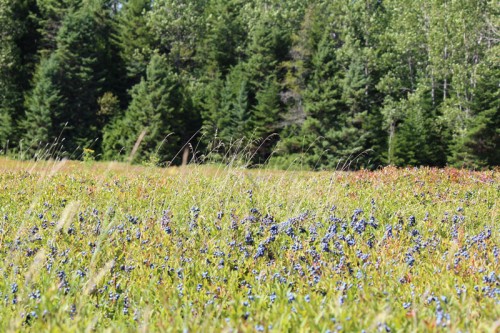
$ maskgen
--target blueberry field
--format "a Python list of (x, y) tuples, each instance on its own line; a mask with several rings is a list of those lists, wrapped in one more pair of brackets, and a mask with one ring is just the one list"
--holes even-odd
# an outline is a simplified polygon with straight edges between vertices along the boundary
[(440, 331), (447, 332), (498, 332), (500, 328), (500, 178), (498, 171), (477, 172), (453, 169), (400, 169), (389, 167), (373, 172), (289, 172), (202, 166), (159, 168), (88, 162), (18, 162), (0, 159), (0, 331), (66, 332), (70, 331), (151, 332), (400, 332)]

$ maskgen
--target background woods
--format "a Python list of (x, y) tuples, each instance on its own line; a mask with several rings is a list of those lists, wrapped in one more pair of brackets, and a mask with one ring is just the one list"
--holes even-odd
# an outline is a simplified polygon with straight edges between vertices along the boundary
[(42, 158), (46, 150), (80, 159), (84, 148), (93, 149), (96, 158), (127, 160), (138, 137), (146, 131), (134, 161), (178, 162), (177, 154), (190, 139), (201, 161), (204, 154), (221, 159), (242, 149), (247, 152), (252, 163), (268, 163), (281, 168), (297, 162), (303, 168), (375, 168), (386, 164), (481, 167), (500, 165), (500, 51), (499, 40), (500, 12), (494, 0), (438, 0), (422, 1), (392, 0), (300, 0), (195, 0), (84, 0), (0, 0), (0, 145), (3, 153)]

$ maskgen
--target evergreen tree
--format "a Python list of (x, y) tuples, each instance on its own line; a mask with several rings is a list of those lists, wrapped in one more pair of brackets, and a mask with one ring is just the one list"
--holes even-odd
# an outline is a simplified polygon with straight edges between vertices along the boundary
[(68, 14), (78, 9), (81, 5), (82, 1), (72, 0), (36, 0), (38, 11), (37, 19), (39, 28), (39, 32), (41, 36), (41, 42), (40, 51), (45, 54), (53, 52), (57, 47), (57, 43), (56, 39), (63, 22)]
[(170, 65), (178, 72), (185, 71), (191, 72), (196, 66), (196, 46), (200, 42), (205, 30), (204, 13), (206, 2), (202, 1), (174, 0), (158, 0), (153, 2), (152, 9), (148, 16), (148, 27), (152, 32), (156, 49), (162, 54), (166, 55)]
[(117, 17), (116, 32), (114, 38), (115, 42), (118, 46), (120, 56), (126, 67), (127, 76), (131, 79), (130, 83), (135, 84), (139, 82), (141, 76), (145, 74), (146, 68), (152, 53), (152, 35), (147, 25), (147, 14), (151, 9), (151, 1), (147, 0), (129, 0), (124, 4)]
[(218, 114), (221, 108), (221, 94), (224, 87), (224, 81), (221, 77), (221, 74), (217, 71), (210, 76), (206, 75), (199, 81), (203, 89), (197, 89), (197, 90), (193, 99), (194, 104), (201, 110), (200, 114), (203, 126), (203, 143), (206, 145), (212, 145), (218, 131), (217, 120)]
[(339, 64), (335, 56), (339, 41), (335, 39), (334, 34), (330, 31), (325, 30), (322, 38), (317, 47), (317, 49), (312, 58), (311, 69), (311, 75), (308, 84), (304, 93), (304, 106), (306, 114), (306, 121), (303, 127), (303, 131), (302, 135), (311, 139), (305, 144), (311, 145), (310, 152), (316, 157), (310, 160), (315, 165), (327, 166), (327, 165), (335, 167), (341, 159), (345, 157), (339, 146), (349, 141), (343, 142), (336, 132), (341, 131), (346, 124), (345, 117), (345, 106), (342, 104), (341, 99)]
[(203, 65), (203, 71), (212, 74), (218, 71), (223, 75), (227, 74), (231, 66), (236, 65), (238, 61), (243, 55), (243, 50), (242, 46), (245, 42), (246, 32), (242, 21), (240, 12), (243, 6), (244, 1), (240, 0), (211, 0), (205, 12), (207, 29), (202, 41), (198, 44), (197, 55), (197, 61)]
[(240, 63), (231, 70), (226, 79), (225, 85), (221, 93), (220, 111), (212, 115), (218, 131), (218, 137), (227, 143), (244, 138), (248, 139), (251, 135), (251, 113), (249, 97), (249, 79), (245, 70), (244, 64)]
[(64, 148), (76, 159), (81, 148), (90, 147), (100, 153), (100, 138), (104, 133), (103, 151), (106, 158), (123, 158), (132, 151), (138, 137), (145, 131), (135, 162), (157, 154), (165, 161), (171, 159), (188, 140), (197, 140), (198, 129), (203, 124), (203, 144), (196, 149), (213, 149), (212, 140), (221, 156), (235, 153), (235, 142), (245, 142), (241, 147), (256, 164), (271, 158), (279, 164), (297, 163), (300, 168), (375, 168), (385, 164), (484, 167), (499, 163), (498, 65), (497, 10), (494, 2), (462, 0), (446, 1), (377, 0), (347, 1), (289, 0), (208, 0), (204, 1), (142, 0), (0, 0), (0, 147), (17, 147), (21, 138), (35, 149), (51, 142), (62, 133)]
[(267, 161), (276, 143), (279, 139), (279, 126), (280, 114), (282, 107), (280, 99), (280, 86), (275, 76), (268, 76), (256, 94), (256, 103), (253, 110), (253, 115), (251, 121), (251, 126), (253, 129), (252, 137), (257, 139), (254, 149), (257, 149), (253, 153), (255, 162), (262, 163)]
[(447, 133), (445, 128), (436, 114), (437, 110), (432, 108), (432, 101), (426, 85), (417, 88), (415, 93), (410, 95), (406, 101), (401, 105), (403, 117), (399, 126), (398, 132), (395, 137), (394, 152), (394, 163), (401, 166), (414, 165), (429, 165), (442, 166), (446, 165), (447, 145), (442, 142), (447, 140)]
[(496, 166), (500, 165), (500, 86), (498, 82), (500, 75), (500, 66), (496, 60), (500, 55), (500, 47), (496, 46), (487, 52), (485, 61), (478, 68), (478, 80), (474, 92), (475, 97), (471, 107), (471, 121), (468, 125), (468, 130), (465, 136), (462, 148), (454, 151), (451, 159), (457, 166), (475, 167)]
[[(267, 15), (262, 18), (250, 33), (250, 40), (246, 56), (246, 61), (241, 61), (230, 69), (219, 97), (212, 93), (211, 98), (210, 110), (205, 111), (204, 122), (205, 128), (212, 128), (212, 133), (217, 132), (217, 137), (226, 147), (232, 147), (232, 143), (241, 139), (249, 140), (245, 145), (246, 152), (256, 160), (263, 161), (267, 159), (278, 136), (270, 136), (278, 129), (279, 115), (281, 108), (279, 96), (280, 87), (278, 83), (276, 67), (285, 55), (283, 50), (287, 50), (286, 39), (281, 33), (278, 27), (272, 24), (272, 16)], [(221, 153), (231, 153), (227, 150)], [(213, 138), (207, 137), (208, 141)], [(217, 103), (214, 97), (218, 99)]]
[(380, 41), (380, 37), (386, 28), (386, 16), (383, 2), (372, 0), (352, 2), (346, 4), (333, 4), (332, 9), (340, 14), (332, 23), (338, 30), (343, 45), (335, 52), (344, 76), (340, 78), (342, 94), (342, 101), (346, 107), (343, 124), (339, 139), (346, 144), (341, 145), (341, 154), (350, 161), (345, 166), (357, 168), (364, 166), (374, 168), (382, 162), (381, 156), (384, 150), (385, 140), (384, 133), (379, 130), (382, 126), (381, 103), (383, 99), (377, 88), (380, 77), (377, 50), (383, 42)]
[(289, 54), (290, 59), (285, 60), (280, 64), (286, 72), (283, 79), (283, 90), (281, 94), (282, 101), (286, 106), (287, 112), (283, 117), (283, 126), (302, 124), (307, 116), (304, 109), (304, 94), (308, 80), (312, 70), (312, 56), (320, 40), (324, 30), (322, 12), (323, 6), (315, 5), (311, 5), (305, 13), (300, 30), (292, 35), (291, 39), (292, 43)]
[(143, 161), (152, 158), (158, 158), (163, 162), (170, 161), (182, 147), (182, 136), (188, 127), (184, 120), (183, 114), (186, 103), (186, 99), (183, 86), (178, 75), (174, 74), (168, 65), (166, 57), (156, 54), (152, 58), (147, 68), (146, 75), (131, 91), (131, 103), (123, 117), (115, 118), (114, 122), (105, 130), (104, 139), (104, 155), (108, 158), (118, 158), (124, 160), (130, 155), (136, 142), (140, 144), (133, 161)]
[(14, 125), (12, 119), (15, 113), (19, 111), (19, 104), (22, 102), (17, 79), (17, 74), (20, 69), (21, 64), (19, 50), (15, 41), (21, 33), (20, 24), (13, 19), (14, 14), (13, 9), (12, 2), (7, 0), (0, 0), (0, 22), (3, 22), (0, 26), (0, 146), (2, 150), (13, 133)]
[(265, 80), (266, 76), (275, 75), (278, 64), (287, 58), (290, 40), (288, 35), (276, 24), (277, 18), (273, 15), (266, 13), (261, 18), (249, 32), (249, 44), (246, 51), (247, 60), (245, 61), (246, 70), (250, 76), (251, 84), (256, 87)]
[[(36, 0), (21, 0), (12, 2), (15, 3), (14, 18), (20, 23), (22, 32), (18, 37), (16, 43), (18, 47), (21, 60), (21, 64), (18, 72), (20, 92), (24, 93), (30, 89), (33, 76), (37, 65), (40, 60), (39, 53), (40, 41), (41, 37), (38, 31), (39, 28), (36, 16), (39, 12)], [(16, 123), (24, 113), (20, 111), (15, 119)]]
[(55, 140), (63, 130), (64, 124), (58, 123), (56, 119), (60, 119), (66, 103), (62, 97), (58, 88), (55, 84), (55, 79), (58, 74), (59, 65), (56, 60), (56, 57), (53, 56), (42, 60), (37, 69), (34, 78), (34, 88), (27, 97), (25, 102), (26, 110), (26, 115), (21, 124), (23, 131), (23, 139), (26, 145), (30, 147), (29, 152), (32, 153), (38, 149), (45, 147), (51, 142)]
[(260, 18), (250, 32), (247, 53), (248, 59), (244, 62), (243, 69), (248, 79), (246, 101), (248, 106), (245, 137), (253, 139), (249, 148), (254, 161), (263, 162), (269, 157), (275, 144), (279, 138), (277, 134), (282, 119), (281, 115), (283, 107), (280, 101), (280, 94), (281, 88), (278, 82), (282, 81), (281, 73), (277, 70), (280, 63), (288, 57), (290, 39), (283, 27), (279, 26), (280, 14), (274, 14), (266, 12)]
[(99, 108), (98, 99), (106, 85), (106, 79), (108, 74), (106, 44), (104, 28), (96, 19), (95, 12), (90, 8), (85, 6), (78, 10), (70, 13), (66, 16), (57, 36), (57, 49), (54, 54), (59, 65), (58, 74), (55, 78), (55, 83), (66, 102), (64, 111), (56, 119), (58, 123), (68, 123), (65, 135), (68, 150), (73, 151), (78, 147), (83, 148), (90, 147), (95, 140), (99, 138), (101, 131), (97, 128), (96, 115)]

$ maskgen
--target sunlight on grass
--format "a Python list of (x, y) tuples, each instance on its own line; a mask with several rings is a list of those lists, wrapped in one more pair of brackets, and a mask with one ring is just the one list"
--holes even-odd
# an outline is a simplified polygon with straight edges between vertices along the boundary
[(109, 329), (113, 331), (237, 331), (241, 332), (326, 331), (423, 331), (443, 329), (447, 331), (496, 331), (500, 317), (499, 268), (499, 175), (497, 171), (477, 172), (452, 169), (399, 169), (388, 167), (375, 172), (285, 172), (231, 168), (225, 165), (160, 168), (112, 163), (60, 161), (25, 162), (0, 159), (1, 271), (4, 277), (0, 283), (3, 305), (0, 309), (0, 331), (85, 331)]

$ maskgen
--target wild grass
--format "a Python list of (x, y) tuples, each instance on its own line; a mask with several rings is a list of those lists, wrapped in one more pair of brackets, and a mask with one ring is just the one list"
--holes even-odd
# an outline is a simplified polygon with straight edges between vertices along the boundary
[(389, 167), (373, 172), (285, 172), (214, 166), (187, 166), (176, 168), (141, 167), (115, 163), (53, 161), (23, 162), (1, 159), (0, 167), (0, 268), (3, 278), (0, 282), (0, 331), (106, 331), (269, 332), (375, 332), (458, 331), (498, 332), (500, 325), (500, 270), (499, 171), (476, 172), (452, 169), (398, 169)]

